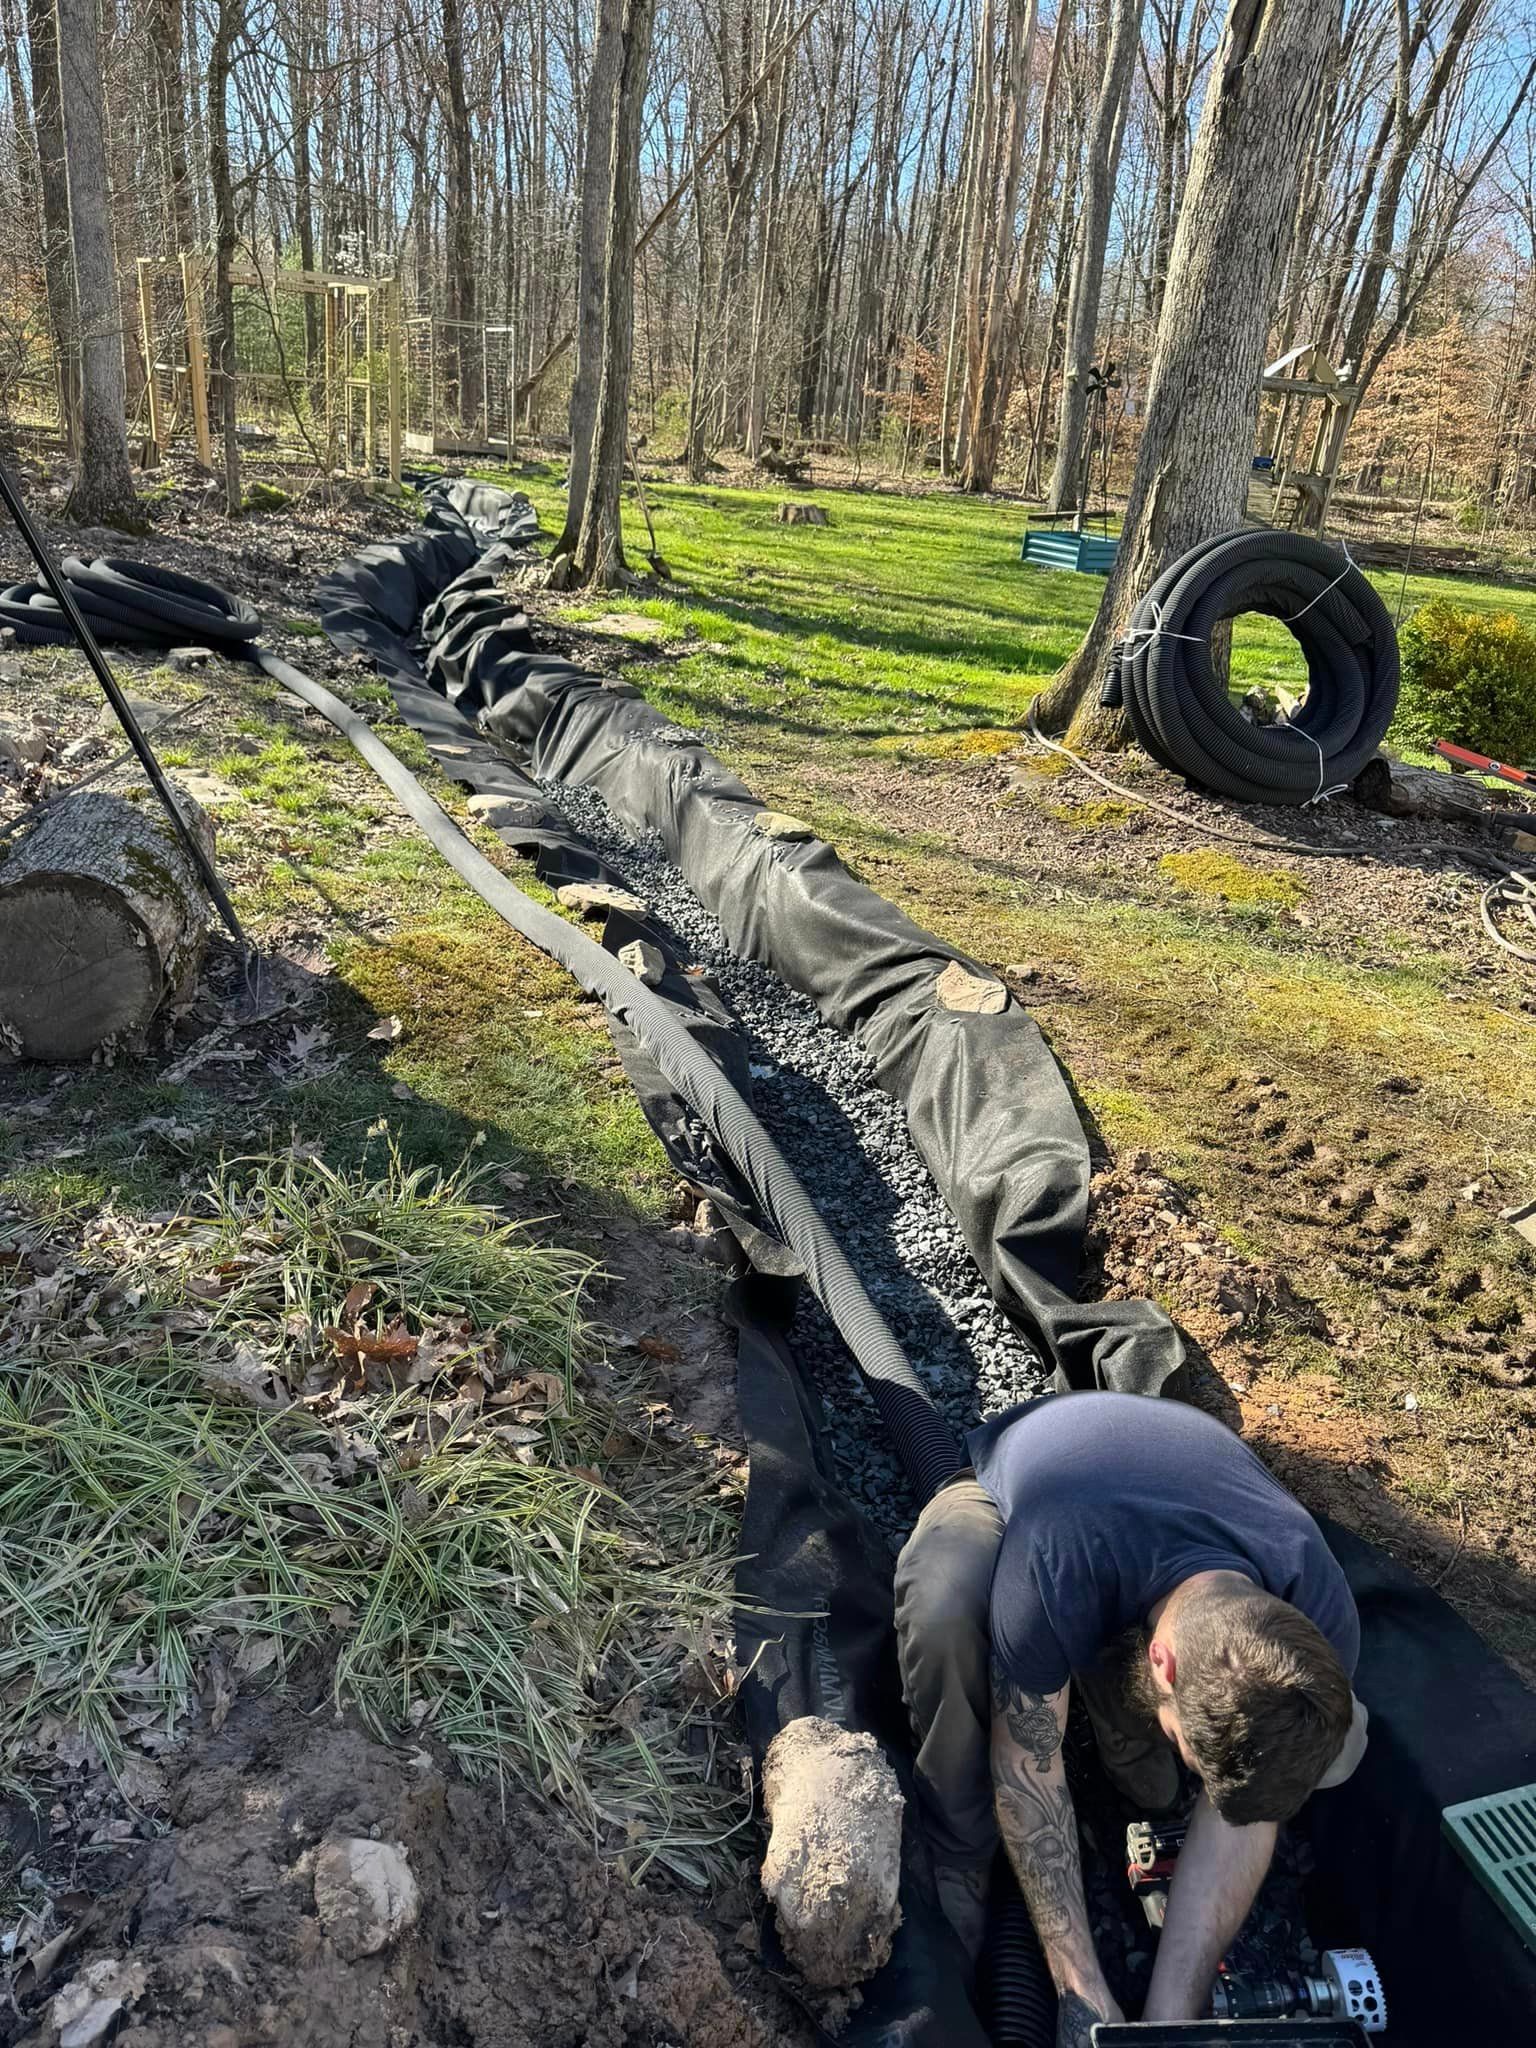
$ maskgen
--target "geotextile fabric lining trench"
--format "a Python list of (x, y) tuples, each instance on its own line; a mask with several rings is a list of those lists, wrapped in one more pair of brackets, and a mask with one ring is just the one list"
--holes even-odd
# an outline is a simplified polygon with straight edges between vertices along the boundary
[[(700, 742), (633, 697), (617, 696), (598, 679), (536, 646), (528, 620), (495, 592), (492, 576), (479, 566), (453, 583), (424, 616), (429, 675), (458, 710), (493, 735), (525, 750), (535, 776), (597, 789), (621, 823), (655, 833), (738, 953), (768, 965), (871, 1056), (879, 1085), (902, 1104), (914, 1144), (952, 1211), (992, 1294), (1056, 1368), (1059, 1385), (1155, 1393), (1183, 1362), (1182, 1340), (1163, 1313), (1150, 1303), (1076, 1301), (1090, 1171), (1088, 1145), (1065, 1078), (1038, 1028), (991, 969), (943, 943), (850, 875), (831, 846), (809, 835), (781, 837), (770, 813)], [(950, 967), (986, 1007), (949, 1008), (940, 980)]]
[[(1252, 803), (1303, 805), (1351, 784), (1386, 736), (1398, 698), (1399, 660), (1395, 630), (1382, 599), (1343, 552), (1310, 536), (1248, 529), (1199, 544), (1168, 566), (1141, 600), (1118, 647), (1107, 701), (1122, 701), (1137, 739), (1164, 766), (1217, 793)], [(1286, 724), (1254, 725), (1240, 715), (1212, 658), (1211, 635), (1220, 623), (1244, 612), (1270, 615), (1290, 627), (1306, 659), (1309, 679), (1305, 702)]]
[[(754, 798), (692, 737), (535, 644), (526, 620), (491, 589), (506, 501), (477, 488), (435, 504), (424, 531), (344, 565), (320, 586), (326, 630), (391, 675), (402, 712), (431, 742), (443, 768), (470, 787), (507, 791), (517, 815), (499, 827), (510, 846), (571, 862), (571, 833), (510, 764), (493, 762), (475, 725), (522, 750), (546, 780), (591, 781), (632, 829), (653, 828), (740, 950), (768, 963), (871, 1051), (997, 1297), (1051, 1353), (1063, 1384), (1107, 1384), (1156, 1393), (1180, 1361), (1177, 1333), (1151, 1304), (1077, 1304), (1071, 1300), (1085, 1206), (1087, 1157), (1065, 1084), (1032, 1024), (1009, 998), (995, 1011), (948, 1011), (935, 984), (951, 962), (979, 985), (996, 979), (853, 881), (821, 841), (769, 837)], [(1394, 2001), (1392, 2040), (1418, 2044), (1526, 2039), (1536, 2000), (1536, 1962), (1440, 1840), (1444, 1800), (1508, 1789), (1536, 1777), (1536, 1700), (1435, 1594), (1359, 1538), (1328, 1531), (1360, 1604), (1363, 1647), (1357, 1686), (1372, 1716), (1370, 1749), (1355, 1780), (1311, 1803), (1306, 1819), (1318, 1856), (1315, 1930), (1327, 1945), (1371, 1947)], [(905, 1732), (893, 1726), (886, 1564), (836, 1484), (815, 1410), (775, 1318), (750, 1291), (739, 1300), (741, 1416), (751, 1455), (738, 1639), (761, 1652), (742, 1698), (757, 1755), (782, 1721), (813, 1710), (874, 1730), (899, 1758)], [(904, 1902), (921, 1925), (872, 1985), (847, 2038), (860, 2043), (973, 2041), (976, 2024), (934, 1989), (945, 1945), (918, 1876), (904, 1871)], [(429, 615), (431, 693), (409, 639), (417, 614), (441, 592)]]

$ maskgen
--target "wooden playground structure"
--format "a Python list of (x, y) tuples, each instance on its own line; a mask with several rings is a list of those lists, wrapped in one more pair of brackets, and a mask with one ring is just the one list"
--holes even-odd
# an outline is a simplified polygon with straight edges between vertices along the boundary
[(1313, 344), (1303, 343), (1265, 367), (1261, 380), (1261, 447), (1249, 496), (1250, 516), (1320, 536), (1324, 533), (1347, 436), (1360, 396), (1360, 387), (1349, 379), (1348, 370), (1335, 365)]
[[(236, 366), (234, 377), (237, 432), (244, 443), (344, 474), (374, 476), (382, 470), (399, 486), (402, 455), (483, 454), (511, 459), (516, 447), (516, 356), (512, 328), (448, 321), (432, 313), (404, 315), (399, 280), (336, 272), (242, 267), (234, 267)], [(214, 265), (208, 256), (182, 255), (174, 260), (139, 258), (137, 268), (139, 343), (145, 374), (147, 437), (159, 457), (181, 439), (211, 469), (220, 410), (219, 373), (210, 363), (209, 334)]]

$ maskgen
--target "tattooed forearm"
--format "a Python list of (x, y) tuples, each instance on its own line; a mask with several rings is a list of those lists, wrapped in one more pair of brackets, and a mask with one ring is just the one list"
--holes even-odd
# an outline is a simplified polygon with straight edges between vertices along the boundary
[(1000, 1825), (1040, 1939), (1047, 1946), (1067, 1940), (1086, 1923), (1076, 1818), (1070, 1792), (1061, 1776), (1049, 1776), (1041, 1783), (1040, 1771), (1021, 1762), (1002, 1760), (995, 1767), (995, 1789)]
[(1038, 1695), (1021, 1690), (999, 1670), (994, 1659), (992, 1758), (995, 1800), (1000, 1831), (1057, 1985), (1093, 1994), (1103, 1983), (1092, 1941), (1083, 1889), (1077, 1823), (1061, 1755), (1066, 1693)]
[(1054, 1709), (1042, 1695), (1023, 1690), (1007, 1677), (994, 1658), (991, 1665), (992, 1702), (994, 1718), (1004, 1720), (1015, 1743), (1032, 1758), (1037, 1771), (1045, 1773), (1061, 1747), (1062, 1735)]
[(1068, 1992), (1059, 2000), (1057, 2017), (1056, 2048), (1090, 2048), (1093, 2026), (1105, 2020), (1108, 2016), (1075, 1992)]

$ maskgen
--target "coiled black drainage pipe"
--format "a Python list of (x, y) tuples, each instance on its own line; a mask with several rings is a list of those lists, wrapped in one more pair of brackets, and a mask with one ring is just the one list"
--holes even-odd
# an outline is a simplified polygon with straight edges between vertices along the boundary
[[(1136, 739), (1160, 763), (1206, 789), (1244, 802), (1303, 805), (1350, 784), (1383, 741), (1397, 705), (1399, 652), (1391, 617), (1380, 597), (1343, 551), (1311, 537), (1262, 529), (1234, 532), (1197, 545), (1165, 569), (1136, 607), (1107, 680), (1105, 702), (1123, 702)], [(1236, 709), (1212, 658), (1211, 633), (1222, 622), (1246, 611), (1267, 614), (1289, 626), (1306, 659), (1309, 681), (1304, 703), (1288, 725), (1250, 725)]]
[(565, 967), (583, 988), (634, 1029), (664, 1076), (744, 1175), (766, 1214), (802, 1264), (808, 1282), (840, 1330), (877, 1405), (915, 1491), (923, 1502), (963, 1463), (956, 1440), (798, 1178), (753, 1111), (712, 1059), (678, 1023), (668, 1005), (593, 940), (525, 894), (482, 855), (370, 728), (338, 698), (280, 658), (258, 648), (252, 655), (263, 671), (337, 727), (390, 790), (434, 846), (469, 886), (516, 931)]

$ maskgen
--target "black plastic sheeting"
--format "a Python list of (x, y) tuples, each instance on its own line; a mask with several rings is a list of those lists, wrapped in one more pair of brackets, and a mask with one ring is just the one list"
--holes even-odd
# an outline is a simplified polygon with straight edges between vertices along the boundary
[[(823, 842), (768, 839), (754, 824), (762, 806), (691, 734), (536, 645), (526, 619), (494, 591), (494, 575), (532, 536), (532, 516), (504, 493), (456, 484), (434, 502), (422, 531), (346, 562), (319, 587), (326, 631), (390, 676), (400, 709), (464, 786), (506, 796), (518, 809), (498, 830), (558, 879), (603, 870), (511, 762), (490, 756), (476, 727), (515, 746), (545, 779), (592, 783), (631, 830), (654, 829), (739, 950), (772, 966), (872, 1054), (998, 1300), (1055, 1361), (1060, 1383), (1159, 1392), (1182, 1362), (1178, 1333), (1151, 1303), (1080, 1304), (1073, 1300), (1086, 1207), (1087, 1150), (1066, 1083), (1033, 1023), (1012, 1000), (999, 1015), (951, 1013), (935, 1001), (934, 981), (949, 962), (989, 975), (851, 878)], [(1370, 1749), (1357, 1777), (1306, 1810), (1319, 1868), (1313, 1885), (1314, 1929), (1324, 1946), (1369, 1946), (1384, 1974), (1397, 2043), (1526, 2040), (1536, 2005), (1536, 1962), (1440, 1837), (1441, 1806), (1536, 1779), (1536, 1699), (1437, 1595), (1359, 1537), (1329, 1529), (1361, 1610), (1363, 1648), (1357, 1688), (1372, 1713)], [(876, 1734), (902, 1770), (907, 1749), (890, 1630), (890, 1559), (836, 1484), (816, 1408), (783, 1337), (786, 1279), (738, 1290), (739, 1402), (751, 1456), (737, 1622), (743, 1657), (759, 1652), (741, 1699), (757, 1756), (784, 1720), (815, 1711)], [(959, 1988), (953, 1947), (932, 1903), (918, 1844), (910, 1844), (902, 1881), (906, 1922), (893, 1962), (872, 1982), (841, 2038), (853, 2048), (889, 2042), (931, 2048), (985, 2038)], [(760, 1229), (739, 1184), (654, 1076), (646, 1111), (690, 1179), (718, 1182), (734, 1221)], [(694, 1028), (720, 1032), (719, 1056), (730, 1058), (724, 1021), (701, 1002)], [(426, 674), (413, 640), (422, 613), (432, 636)], [(631, 1042), (626, 1055), (646, 1097), (644, 1049)]]
[(916, 1149), (943, 1193), (994, 1296), (1056, 1368), (1060, 1385), (1156, 1393), (1183, 1362), (1183, 1346), (1171, 1322), (1149, 1302), (1081, 1304), (1075, 1299), (1090, 1176), (1088, 1145), (1065, 1078), (1033, 1019), (1010, 997), (996, 1015), (947, 1009), (935, 993), (939, 977), (952, 963), (1002, 989), (993, 971), (917, 927), (896, 907), (854, 879), (825, 841), (772, 838), (757, 828), (766, 807), (701, 744), (637, 698), (617, 696), (599, 679), (537, 646), (526, 616), (506, 603), (483, 566), (460, 578), (427, 610), (428, 674), (460, 712), (494, 736), (526, 749), (535, 776), (595, 788), (631, 830), (654, 830), (736, 952), (767, 964), (872, 1057), (879, 1084), (902, 1104)]

